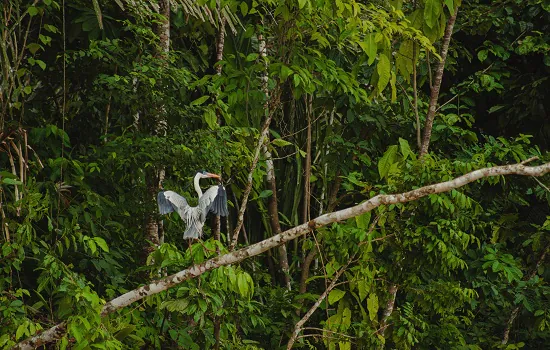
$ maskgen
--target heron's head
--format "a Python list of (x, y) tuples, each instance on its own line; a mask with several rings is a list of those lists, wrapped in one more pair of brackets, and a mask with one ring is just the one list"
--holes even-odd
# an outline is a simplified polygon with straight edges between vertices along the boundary
[(200, 175), (201, 178), (214, 178), (220, 180), (221, 180), (221, 176), (216, 174), (210, 173), (204, 170), (200, 170), (197, 175)]

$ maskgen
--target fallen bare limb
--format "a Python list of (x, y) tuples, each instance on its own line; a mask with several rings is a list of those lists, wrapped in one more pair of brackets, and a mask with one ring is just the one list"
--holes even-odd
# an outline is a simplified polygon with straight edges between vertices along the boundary
[[(448, 181), (426, 186), (410, 191), (398, 194), (378, 195), (358, 205), (320, 216), (308, 222), (290, 229), (267, 239), (249, 246), (209, 260), (126, 293), (108, 302), (102, 310), (101, 315), (105, 316), (129, 305), (134, 302), (163, 291), (218, 267), (237, 263), (250, 257), (255, 256), (307, 233), (311, 230), (320, 227), (336, 222), (346, 220), (370, 211), (380, 206), (385, 205), (410, 202), (429, 195), (445, 192), (458, 188), (482, 178), (507, 175), (540, 176), (550, 173), (550, 162), (539, 166), (524, 166), (528, 162), (537, 159), (532, 158), (518, 164), (498, 166), (476, 170)], [(61, 323), (16, 345), (16, 349), (31, 349), (37, 346), (59, 339), (65, 332), (65, 324)]]

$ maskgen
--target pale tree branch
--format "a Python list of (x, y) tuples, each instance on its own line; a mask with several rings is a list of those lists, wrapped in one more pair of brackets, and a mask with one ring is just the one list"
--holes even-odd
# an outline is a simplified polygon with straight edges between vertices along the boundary
[(422, 142), (422, 146), (420, 152), (420, 157), (423, 157), (428, 151), (435, 116), (436, 112), (436, 108), (439, 96), (443, 75), (450, 42), (458, 11), (458, 6), (456, 6), (454, 14), (449, 19), (447, 23), (441, 49), (441, 59), (436, 69), (434, 85), (431, 88), (431, 93), (428, 112), (424, 129), (424, 134)]
[(335, 275), (333, 279), (330, 284), (323, 293), (317, 300), (314, 304), (302, 318), (296, 324), (293, 331), (292, 335), (289, 340), (287, 344), (287, 350), (291, 349), (299, 334), (302, 330), (302, 327), (317, 309), (335, 286), (338, 280), (343, 273), (347, 268), (354, 256), (350, 258), (347, 264), (340, 269)]
[[(154, 295), (218, 267), (237, 263), (250, 257), (260, 254), (303, 235), (317, 228), (336, 222), (345, 220), (371, 211), (379, 206), (410, 202), (432, 194), (447, 192), (483, 178), (508, 175), (519, 175), (540, 177), (550, 172), (550, 162), (537, 166), (526, 166), (525, 162), (517, 164), (498, 166), (476, 170), (451, 180), (426, 186), (406, 192), (397, 194), (380, 194), (360, 204), (334, 212), (322, 215), (306, 223), (299, 225), (267, 239), (244, 248), (211, 259), (174, 274), (128, 292), (108, 302), (103, 308), (101, 315), (105, 316), (112, 313), (148, 296)], [(17, 349), (29, 349), (59, 339), (65, 332), (65, 323), (61, 323), (16, 345)]]

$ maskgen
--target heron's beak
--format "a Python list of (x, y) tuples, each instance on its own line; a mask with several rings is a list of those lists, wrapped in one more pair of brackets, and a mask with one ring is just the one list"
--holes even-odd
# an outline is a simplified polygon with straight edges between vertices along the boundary
[(207, 177), (211, 178), (215, 178), (219, 180), (221, 180), (221, 176), (216, 174), (211, 173), (207, 173)]

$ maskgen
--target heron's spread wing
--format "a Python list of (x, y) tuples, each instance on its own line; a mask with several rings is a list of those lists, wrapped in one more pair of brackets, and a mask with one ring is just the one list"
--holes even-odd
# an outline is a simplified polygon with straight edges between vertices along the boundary
[(208, 189), (199, 200), (199, 207), (201, 211), (205, 217), (208, 212), (212, 212), (217, 215), (224, 216), (228, 216), (227, 201), (227, 196), (225, 188), (221, 185), (217, 186), (213, 186)]
[(186, 207), (188, 207), (188, 204), (185, 198), (177, 193), (172, 191), (164, 191), (158, 193), (157, 198), (158, 206), (160, 214), (166, 214), (175, 211), (181, 210)]

